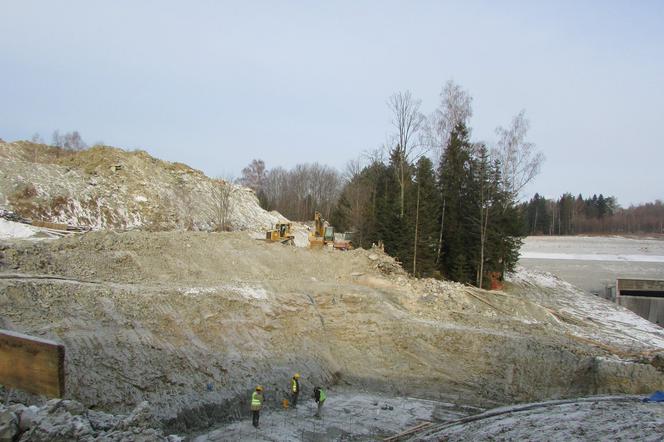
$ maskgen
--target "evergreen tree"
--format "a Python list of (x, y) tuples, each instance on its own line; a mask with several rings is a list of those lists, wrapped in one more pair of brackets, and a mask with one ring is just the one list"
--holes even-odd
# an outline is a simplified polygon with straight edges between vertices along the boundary
[(438, 229), (437, 217), (438, 209), (438, 195), (432, 161), (425, 157), (421, 157), (418, 161), (415, 172), (415, 181), (411, 187), (408, 198), (410, 202), (408, 219), (412, 238), (412, 272), (419, 276), (432, 276), (435, 271), (436, 245)]
[(475, 282), (467, 251), (472, 249), (471, 240), (468, 229), (464, 228), (464, 222), (467, 218), (470, 210), (467, 203), (469, 178), (471, 146), (468, 137), (468, 131), (464, 124), (460, 123), (452, 131), (449, 142), (444, 152), (439, 171), (439, 185), (445, 212), (442, 218), (442, 237), (441, 257), (439, 261), (439, 269), (443, 275), (460, 282)]

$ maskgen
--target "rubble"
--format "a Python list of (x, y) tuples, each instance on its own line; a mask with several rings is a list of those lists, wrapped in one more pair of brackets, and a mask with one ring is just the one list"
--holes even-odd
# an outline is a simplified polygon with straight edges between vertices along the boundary
[(165, 436), (161, 424), (153, 418), (148, 402), (141, 402), (129, 416), (117, 416), (98, 411), (89, 410), (77, 401), (53, 399), (38, 407), (33, 405), (28, 407), (22, 404), (14, 404), (7, 407), (0, 404), (0, 441), (31, 442), (68, 442), (74, 440), (85, 442), (90, 441), (154, 441), (177, 442), (185, 440), (177, 435)]

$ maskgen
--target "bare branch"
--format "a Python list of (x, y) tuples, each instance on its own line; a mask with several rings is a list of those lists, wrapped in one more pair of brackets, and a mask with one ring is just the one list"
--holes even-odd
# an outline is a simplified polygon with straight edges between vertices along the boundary
[(525, 116), (525, 110), (521, 110), (513, 119), (509, 128), (498, 127), (496, 131), (498, 138), (497, 145), (492, 151), (492, 156), (500, 161), (502, 177), (505, 188), (514, 199), (518, 199), (523, 189), (539, 172), (541, 165), (545, 158), (542, 152), (536, 150), (535, 144), (525, 140), (530, 126), (529, 120)]

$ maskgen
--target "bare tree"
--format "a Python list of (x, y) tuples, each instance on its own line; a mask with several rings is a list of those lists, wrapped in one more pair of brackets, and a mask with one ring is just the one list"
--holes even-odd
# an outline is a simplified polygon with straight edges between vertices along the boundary
[(311, 219), (315, 211), (321, 212), (325, 218), (329, 218), (339, 196), (342, 179), (337, 171), (327, 166), (315, 163), (311, 164), (299, 164), (289, 171), (282, 168), (276, 168), (269, 171), (264, 181), (263, 192), (268, 210), (278, 210), (281, 214), (290, 219), (305, 220)]
[(230, 229), (230, 215), (232, 214), (234, 207), (234, 199), (233, 197), (237, 189), (232, 183), (233, 180), (227, 180), (219, 178), (213, 182), (212, 195), (212, 202), (214, 221), (217, 231), (226, 231)]
[(44, 141), (41, 136), (38, 132), (37, 132), (32, 135), (31, 140), (32, 143), (40, 144), (44, 144)]
[(86, 148), (87, 144), (83, 140), (79, 132), (75, 130), (64, 135), (64, 143), (63, 147), (67, 149), (74, 150), (82, 150)]
[(51, 145), (54, 146), (58, 147), (62, 147), (63, 145), (63, 139), (58, 130), (55, 130), (52, 135)]
[(449, 141), (452, 131), (458, 124), (463, 123), (468, 127), (468, 121), (472, 116), (472, 98), (468, 92), (464, 90), (452, 80), (448, 80), (443, 87), (439, 96), (440, 100), (439, 105), (429, 118), (427, 122), (427, 131), (428, 142), (432, 148), (436, 150), (436, 160), (439, 161), (445, 148)]
[(395, 130), (394, 136), (396, 141), (397, 167), (397, 177), (400, 188), (400, 216), (404, 217), (405, 199), (405, 189), (407, 173), (407, 165), (415, 160), (423, 154), (426, 148), (417, 138), (424, 126), (425, 120), (423, 115), (420, 111), (421, 101), (413, 98), (409, 90), (397, 93), (391, 96), (388, 102), (388, 106), (392, 112), (393, 116), (392, 124)]
[(539, 172), (541, 165), (545, 158), (542, 152), (536, 150), (535, 144), (525, 140), (530, 126), (529, 120), (525, 116), (525, 110), (521, 110), (512, 120), (510, 127), (506, 129), (499, 127), (495, 130), (498, 136), (497, 146), (492, 150), (492, 157), (500, 161), (503, 183), (506, 190), (515, 201), (520, 198), (523, 189)]
[(52, 138), (51, 145), (62, 148), (72, 150), (81, 150), (86, 149), (87, 145), (82, 138), (79, 132), (75, 130), (76, 131), (69, 132), (61, 135), (57, 129), (53, 133)]
[(263, 187), (266, 176), (266, 169), (265, 162), (260, 159), (253, 159), (249, 165), (242, 169), (242, 175), (238, 181), (241, 184), (252, 189), (256, 192), (263, 190)]

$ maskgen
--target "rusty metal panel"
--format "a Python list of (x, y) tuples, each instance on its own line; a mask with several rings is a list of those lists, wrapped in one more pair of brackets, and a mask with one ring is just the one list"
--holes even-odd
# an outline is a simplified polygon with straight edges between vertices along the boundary
[(9, 387), (40, 395), (51, 397), (63, 397), (65, 384), (64, 363), (65, 349), (64, 345), (47, 340), (7, 330), (0, 329), (0, 384)]

